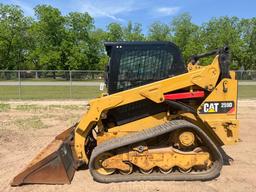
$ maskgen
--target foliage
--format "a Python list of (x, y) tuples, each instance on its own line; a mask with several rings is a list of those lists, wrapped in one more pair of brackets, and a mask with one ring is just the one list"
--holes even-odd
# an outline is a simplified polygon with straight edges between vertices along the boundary
[(171, 23), (171, 29), (173, 36), (172, 41), (178, 45), (182, 52), (185, 61), (188, 61), (190, 56), (196, 54), (201, 53), (205, 51), (204, 47), (204, 43), (202, 41), (202, 32), (200, 31), (200, 27), (192, 23), (192, 19), (190, 15), (188, 13), (184, 13), (184, 14), (178, 16), (173, 19)]
[(239, 24), (240, 26), (239, 25), (240, 39), (241, 37), (243, 42), (240, 50), (240, 55), (242, 55), (242, 57), (240, 57), (238, 62), (240, 66), (243, 66), (245, 70), (246, 69), (256, 69), (256, 19), (255, 17), (251, 19), (242, 19)]
[(126, 41), (143, 41), (144, 39), (144, 35), (142, 33), (142, 25), (138, 23), (133, 24), (130, 20), (125, 28), (124, 26), (123, 28), (123, 32), (124, 38)]
[(18, 6), (12, 5), (6, 5), (0, 4), (0, 69), (16, 69), (20, 68), (18, 64), (24, 63), (28, 54), (28, 50), (30, 45), (29, 40), (30, 38), (27, 31), (31, 25), (32, 19), (27, 17), (24, 17), (23, 12)]
[(169, 26), (166, 24), (162, 23), (158, 21), (156, 22), (154, 22), (149, 28), (149, 32), (148, 39), (152, 41), (169, 41), (171, 38), (171, 33), (170, 35), (171, 30)]
[[(25, 16), (21, 8), (15, 5), (8, 5), (0, 4), (0, 69), (62, 69), (66, 70), (85, 69), (103, 69), (108, 60), (103, 43), (106, 41), (172, 41), (179, 46), (185, 61), (188, 61), (190, 56), (194, 54), (198, 54), (228, 45), (232, 52), (232, 63), (231, 67), (234, 69), (256, 69), (256, 18), (246, 19), (242, 19), (235, 17), (226, 17), (213, 18), (201, 25), (194, 24), (191, 17), (188, 13), (184, 13), (173, 18), (169, 24), (162, 23), (158, 21), (152, 23), (148, 29), (148, 33), (143, 33), (141, 24), (130, 21), (125, 25), (116, 22), (108, 24), (105, 29), (100, 29), (95, 27), (93, 18), (87, 13), (72, 12), (62, 16), (60, 10), (49, 5), (39, 5), (34, 8), (35, 18)], [(211, 59), (204, 59), (202, 63), (209, 63)]]
[(109, 41), (120, 41), (124, 40), (124, 36), (123, 32), (122, 27), (119, 23), (110, 23), (107, 27), (106, 36), (106, 40)]

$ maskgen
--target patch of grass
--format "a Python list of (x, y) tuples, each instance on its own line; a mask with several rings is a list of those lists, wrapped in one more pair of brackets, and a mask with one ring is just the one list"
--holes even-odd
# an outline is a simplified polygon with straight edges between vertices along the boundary
[(33, 116), (33, 117), (25, 119), (18, 119), (14, 121), (15, 125), (22, 129), (26, 129), (30, 128), (37, 129), (47, 128), (47, 126), (41, 121), (39, 117), (35, 116)]
[(27, 105), (17, 105), (15, 109), (21, 111), (37, 111), (45, 108), (45, 107), (37, 105), (30, 104), (32, 105), (29, 104)]
[(10, 104), (0, 103), (0, 112), (5, 112), (10, 110), (11, 108)]
[[(27, 100), (38, 100), (61, 99), (82, 99), (87, 100), (89, 99), (98, 97), (102, 92), (100, 91), (98, 86), (73, 86), (71, 90), (71, 96), (70, 93), (70, 87), (68, 86), (22, 86), (21, 91), (21, 97), (19, 97), (19, 91), (17, 86), (0, 86), (0, 100), (20, 99)], [(245, 99), (256, 98), (256, 85), (239, 85), (239, 89), (238, 93), (240, 99)], [(77, 107), (75, 106), (63, 106), (61, 108), (70, 109), (74, 109)], [(36, 106), (31, 106), (28, 108), (36, 108)], [(24, 109), (28, 107), (20, 107), (20, 109)]]
[(256, 85), (239, 85), (238, 90), (238, 98), (241, 99), (249, 99), (256, 98)]
[(70, 110), (85, 109), (85, 107), (84, 106), (72, 105), (57, 105), (59, 106), (54, 105), (50, 105), (49, 108), (58, 108)]
[(14, 109), (21, 111), (27, 111), (31, 112), (31, 111), (35, 112), (43, 110), (43, 111), (48, 110), (57, 110), (61, 109), (70, 110), (85, 109), (84, 108), (83, 106), (73, 105), (50, 105), (44, 106), (32, 104), (27, 104), (25, 105), (17, 105)]
[(0, 86), (0, 100), (20, 99), (27, 100), (37, 100), (58, 99), (89, 99), (94, 98), (100, 95), (101, 91), (100, 91), (98, 86), (73, 86), (71, 90), (71, 96), (70, 93), (70, 87), (68, 86), (22, 86), (21, 89), (21, 97), (19, 97), (19, 91), (17, 86)]

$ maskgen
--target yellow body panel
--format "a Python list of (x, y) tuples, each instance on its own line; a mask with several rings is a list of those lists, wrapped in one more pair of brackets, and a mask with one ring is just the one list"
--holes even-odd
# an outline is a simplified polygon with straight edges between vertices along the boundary
[(184, 170), (187, 170), (196, 165), (199, 166), (207, 166), (211, 164), (210, 155), (208, 152), (203, 152), (197, 153), (193, 152), (189, 153), (185, 153), (175, 149), (171, 148), (161, 149), (153, 149), (148, 151), (140, 152), (135, 151), (131, 151), (127, 153), (122, 153), (111, 157), (107, 159), (102, 163), (105, 169), (119, 169), (124, 171), (128, 171), (129, 167), (125, 162), (130, 161), (130, 162), (143, 170), (148, 171), (155, 167), (159, 167), (163, 170), (169, 170), (176, 166), (177, 166)]
[[(99, 133), (97, 137), (97, 143), (99, 144), (103, 142), (112, 138), (120, 137), (133, 132), (141, 131), (145, 129), (152, 128), (159, 125), (166, 123), (168, 121), (168, 117), (165, 111), (164, 113), (161, 113), (144, 118), (122, 125), (113, 127), (107, 132)], [(98, 128), (101, 129), (101, 127)]]
[(198, 110), (198, 111), (202, 108), (204, 103), (210, 101), (226, 101), (227, 105), (230, 102), (234, 102), (234, 106), (233, 110), (227, 113), (214, 113), (213, 109), (213, 113), (201, 114), (198, 112), (201, 119), (209, 125), (218, 136), (224, 144), (232, 144), (238, 141), (239, 139), (239, 132), (238, 134), (239, 123), (237, 119), (237, 80), (235, 80), (235, 72), (231, 72), (231, 79), (222, 79), (220, 82), (214, 89), (211, 93), (205, 100), (202, 104), (202, 105)]
[[(84, 145), (87, 143), (86, 138), (91, 129), (97, 124), (100, 126), (100, 120), (109, 109), (124, 105), (144, 99), (149, 99), (156, 103), (160, 103), (164, 101), (164, 94), (177, 90), (187, 88), (197, 87), (210, 93), (205, 101), (234, 101), (235, 105), (235, 110), (229, 114), (198, 114), (202, 121), (207, 125), (212, 128), (222, 142), (226, 144), (234, 143), (238, 138), (238, 124), (236, 120), (237, 81), (234, 78), (234, 74), (231, 74), (232, 79), (224, 79), (217, 85), (220, 74), (220, 69), (218, 60), (218, 56), (216, 56), (211, 65), (203, 67), (197, 67), (187, 73), (135, 88), (99, 98), (91, 100), (88, 105), (88, 110), (82, 117), (75, 130), (75, 151), (77, 158), (87, 163), (89, 161), (84, 149)], [(156, 115), (160, 117), (149, 117), (136, 121), (128, 123), (124, 125), (111, 128), (109, 132), (99, 134), (98, 139), (99, 144), (104, 141), (115, 137), (122, 136), (132, 131), (139, 131), (162, 123), (169, 118), (167, 113), (166, 115)]]

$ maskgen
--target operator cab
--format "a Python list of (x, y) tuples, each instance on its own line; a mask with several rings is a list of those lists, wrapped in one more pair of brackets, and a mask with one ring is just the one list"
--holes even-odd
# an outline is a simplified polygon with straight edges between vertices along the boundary
[(107, 54), (110, 58), (109, 63), (106, 67), (105, 76), (105, 82), (108, 88), (108, 93), (111, 94), (115, 93), (136, 87), (157, 81), (170, 77), (178, 75), (186, 72), (186, 68), (181, 56), (180, 50), (174, 43), (168, 42), (106, 42), (105, 46)]

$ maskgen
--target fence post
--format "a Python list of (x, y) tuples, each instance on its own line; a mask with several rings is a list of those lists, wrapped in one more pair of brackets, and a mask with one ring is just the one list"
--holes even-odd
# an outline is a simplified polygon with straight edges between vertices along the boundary
[(19, 99), (21, 99), (21, 74), (20, 70), (18, 70), (18, 74), (19, 84)]
[(70, 93), (69, 96), (70, 94), (70, 99), (72, 99), (72, 70), (69, 71), (70, 85)]

